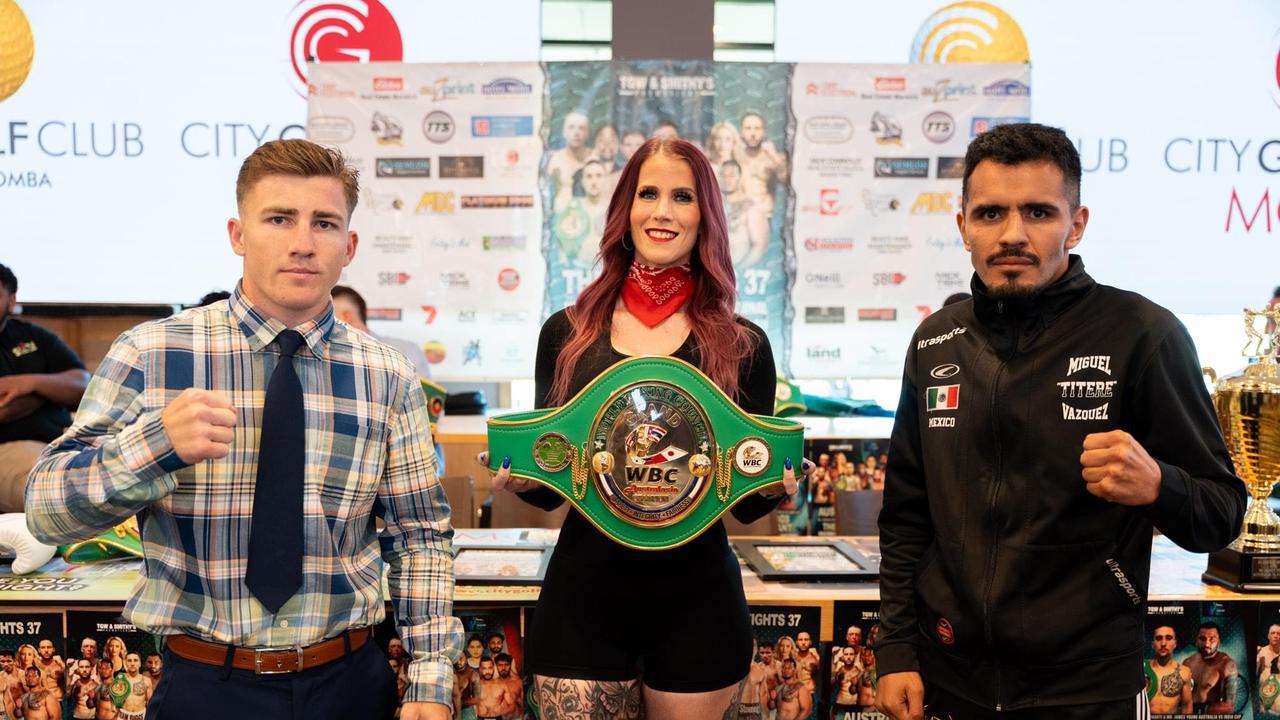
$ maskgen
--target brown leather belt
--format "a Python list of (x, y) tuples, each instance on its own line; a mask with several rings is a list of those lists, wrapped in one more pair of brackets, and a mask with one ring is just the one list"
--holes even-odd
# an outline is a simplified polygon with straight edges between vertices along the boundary
[[(235, 647), (232, 664), (234, 668), (253, 671), (259, 674), (277, 674), (298, 672), (323, 665), (343, 657), (348, 652), (344, 637), (349, 640), (351, 653), (360, 648), (371, 636), (371, 629), (366, 627), (349, 630), (343, 635), (311, 645), (282, 648), (259, 648)], [(175, 654), (186, 659), (211, 665), (224, 666), (226, 661), (228, 645), (205, 641), (186, 634), (175, 634), (167, 637), (166, 646)]]

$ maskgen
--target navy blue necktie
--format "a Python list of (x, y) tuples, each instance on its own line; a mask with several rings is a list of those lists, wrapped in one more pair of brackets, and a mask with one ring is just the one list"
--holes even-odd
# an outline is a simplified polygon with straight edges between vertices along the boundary
[(294, 369), (293, 356), (303, 342), (302, 335), (293, 330), (285, 330), (276, 337), (281, 353), (268, 384), (264, 404), (245, 583), (254, 596), (273, 614), (300, 588), (302, 581), (303, 538), (303, 499), (305, 456), (305, 423), (301, 384)]

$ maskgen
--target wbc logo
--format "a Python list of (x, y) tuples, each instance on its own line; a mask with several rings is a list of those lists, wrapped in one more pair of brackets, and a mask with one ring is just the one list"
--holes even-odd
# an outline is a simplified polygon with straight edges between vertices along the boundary
[(362, 62), (381, 61), (398, 62), (403, 60), (403, 44), (399, 28), (393, 16), (379, 0), (302, 0), (294, 6), (288, 17), (289, 39), (290, 83), (299, 94), (304, 97), (308, 95), (307, 62)]

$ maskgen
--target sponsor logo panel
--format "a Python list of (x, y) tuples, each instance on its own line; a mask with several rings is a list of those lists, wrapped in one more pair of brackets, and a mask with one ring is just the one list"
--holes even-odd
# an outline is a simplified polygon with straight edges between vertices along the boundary
[(480, 178), (484, 177), (484, 156), (439, 156), (439, 178), (457, 179)]
[(499, 116), (484, 115), (471, 117), (471, 136), (480, 138), (531, 136), (533, 132), (533, 117), (528, 115), (518, 116)]
[(874, 161), (874, 176), (881, 178), (927, 178), (931, 159), (914, 157), (904, 158), (891, 158), (877, 157)]
[(845, 324), (845, 308), (842, 306), (805, 306), (805, 324)]
[(381, 178), (429, 178), (431, 174), (431, 158), (415, 158), (376, 158), (375, 163), (375, 176)]

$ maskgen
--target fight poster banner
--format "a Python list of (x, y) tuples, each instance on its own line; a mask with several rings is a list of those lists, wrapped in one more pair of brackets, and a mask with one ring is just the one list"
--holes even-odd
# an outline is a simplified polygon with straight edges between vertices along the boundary
[(787, 274), (790, 253), (789, 178), (790, 115), (786, 107), (791, 65), (652, 60), (605, 63), (547, 63), (548, 111), (540, 190), (547, 213), (543, 238), (547, 283), (543, 314), (548, 315), (572, 303), (585, 285), (600, 273), (596, 260), (610, 199), (624, 164), (648, 137), (677, 137), (690, 141), (706, 153), (715, 172), (726, 213), (731, 255), (737, 276), (738, 312), (765, 329), (780, 364), (786, 356)]
[(45, 717), (57, 717), (61, 707), (66, 664), (59, 651), (63, 643), (63, 616), (61, 612), (39, 612), (17, 610), (0, 614), (0, 672), (3, 706), (10, 716), (34, 717), (43, 712)]
[(69, 610), (67, 614), (67, 626), (65, 676), (65, 710), (62, 717), (82, 720), (105, 717), (140, 720), (145, 717), (147, 706), (164, 672), (161, 641), (159, 637), (142, 630), (124, 620), (117, 612)]
[(1245, 616), (1258, 607), (1252, 603), (1232, 602), (1154, 601), (1148, 604), (1145, 630), (1149, 643), (1143, 668), (1146, 679), (1151, 717), (1156, 718), (1192, 718), (1198, 720), (1237, 720), (1254, 717), (1250, 700), (1254, 693), (1254, 678), (1249, 660), (1252, 649), (1246, 639), (1246, 625), (1252, 625), (1252, 619)]
[(834, 641), (831, 645), (829, 656), (830, 687), (829, 694), (832, 720), (883, 720), (886, 716), (875, 709), (878, 681), (874, 650), (879, 631), (879, 603), (874, 601), (836, 602), (834, 609)]
[(355, 258), (340, 280), (360, 292), (369, 304), (369, 326), (374, 334), (408, 340), (422, 347), (437, 379), (520, 377), (532, 374), (531, 354), (540, 328), (544, 270), (539, 243), (543, 211), (537, 191), (544, 89), (542, 67), (535, 63), (434, 65), (329, 63), (311, 67), (307, 131), (310, 140), (340, 148), (361, 171), (361, 199), (351, 225), (362, 238)]
[(1031, 91), (1028, 65), (854, 65), (795, 64), (791, 86), (791, 106), (796, 126), (793, 167), (795, 275), (790, 297), (795, 314), (791, 329), (791, 372), (797, 377), (900, 377), (903, 354), (915, 327), (951, 293), (968, 291), (972, 268), (956, 227), (965, 149), (972, 139), (991, 126), (1029, 120)]
[(759, 717), (807, 720), (826, 717), (821, 691), (823, 679), (820, 638), (822, 608), (816, 606), (769, 605), (749, 605), (755, 650), (740, 700), (743, 709), (739, 717), (756, 716), (745, 709), (755, 705), (759, 707)]

